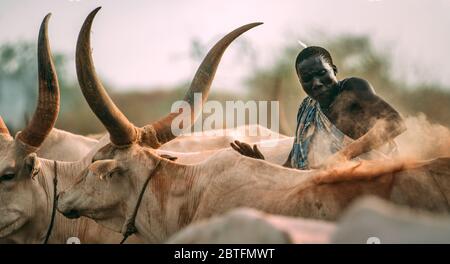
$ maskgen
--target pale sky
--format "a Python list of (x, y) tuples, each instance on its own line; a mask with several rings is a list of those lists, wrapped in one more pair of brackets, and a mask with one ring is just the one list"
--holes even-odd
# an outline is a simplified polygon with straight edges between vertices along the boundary
[[(424, 79), (424, 75), (428, 75), (428, 80), (439, 82), (450, 87), (450, 0), (313, 0), (274, 0), (270, 1), (256, 0), (231, 0), (223, 1), (191, 0), (187, 1), (165, 0), (146, 1), (142, 0), (121, 1), (117, 0), (0, 0), (0, 43), (22, 40), (36, 40), (39, 26), (46, 13), (52, 12), (49, 31), (52, 50), (63, 52), (73, 58), (77, 35), (87, 14), (97, 6), (103, 6), (93, 24), (92, 46), (96, 68), (101, 76), (118, 88), (139, 87), (145, 89), (160, 85), (173, 85), (192, 78), (197, 66), (189, 56), (191, 42), (195, 37), (209, 48), (221, 37), (235, 28), (247, 23), (260, 21), (264, 24), (247, 32), (230, 46), (224, 55), (213, 85), (217, 87), (227, 87), (236, 91), (242, 90), (242, 80), (257, 67), (262, 67), (274, 61), (286, 45), (295, 43), (303, 36), (308, 36), (315, 29), (334, 34), (345, 33), (363, 33), (371, 36), (377, 49), (390, 52), (394, 59), (394, 72), (397, 78), (406, 78), (411, 81)], [(70, 60), (69, 74), (75, 76), (74, 60)], [(255, 52), (248, 54), (242, 51), (245, 47)], [(310, 45), (319, 45), (322, 43), (306, 43)]]

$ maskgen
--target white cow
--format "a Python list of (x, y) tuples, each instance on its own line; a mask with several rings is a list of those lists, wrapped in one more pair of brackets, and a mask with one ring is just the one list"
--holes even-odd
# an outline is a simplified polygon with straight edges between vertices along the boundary
[(242, 208), (233, 210), (225, 214), (207, 219), (188, 226), (169, 238), (165, 243), (179, 243), (183, 244), (198, 243), (204, 244), (215, 243), (251, 243), (255, 244), (268, 243), (347, 243), (355, 243), (359, 244), (376, 243), (450, 243), (450, 217), (447, 215), (431, 214), (427, 212), (415, 210), (402, 206), (395, 205), (379, 198), (370, 196), (359, 199), (350, 205), (337, 222), (330, 222), (269, 214), (249, 208)]
[[(293, 137), (280, 137), (280, 139), (276, 139), (256, 141), (258, 137), (247, 137), (247, 139), (251, 139), (255, 145), (257, 145), (259, 150), (261, 151), (265, 158), (265, 160), (271, 163), (280, 165), (284, 164), (287, 158), (292, 147), (293, 141)], [(231, 147), (224, 147), (219, 149), (202, 151), (190, 152), (180, 152), (161, 149), (157, 149), (156, 151), (160, 156), (165, 157), (172, 157), (177, 163), (186, 164), (193, 164), (201, 162), (213, 157), (216, 153), (221, 152), (235, 152)], [(230, 144), (227, 138), (228, 146)], [(213, 141), (215, 139), (209, 139)]]
[(401, 243), (450, 243), (450, 219), (449, 215), (434, 214), (427, 212), (396, 205), (375, 197), (366, 197), (357, 200), (348, 210), (347, 209), (337, 223), (336, 231), (332, 235), (330, 239), (331, 243), (380, 243), (384, 244)]
[(231, 142), (236, 140), (244, 142), (253, 143), (270, 140), (279, 140), (287, 138), (287, 136), (280, 134), (260, 125), (244, 125), (236, 128), (218, 129), (200, 132), (195, 132), (188, 135), (182, 135), (171, 141), (161, 146), (158, 150), (164, 150), (189, 153), (194, 152), (199, 152), (215, 150), (229, 147)]
[(332, 235), (335, 231), (335, 224), (326, 221), (289, 217), (269, 214), (250, 208), (239, 208), (231, 211), (226, 214), (203, 220), (188, 226), (168, 239), (165, 243), (174, 244), (244, 244), (248, 243), (253, 244), (305, 244), (330, 243)]
[[(40, 147), (37, 152), (37, 155), (40, 157), (52, 160), (69, 161), (76, 161), (86, 156), (93, 148), (99, 144), (99, 140), (97, 140), (87, 137), (75, 134), (59, 129), (53, 128)], [(108, 135), (104, 136), (107, 140)]]

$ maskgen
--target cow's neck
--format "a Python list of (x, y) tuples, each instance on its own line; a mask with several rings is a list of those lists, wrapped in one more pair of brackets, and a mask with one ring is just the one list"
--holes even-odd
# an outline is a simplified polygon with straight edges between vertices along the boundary
[(54, 176), (53, 169), (53, 163), (50, 163), (50, 161), (43, 159), (39, 159), (40, 163), (40, 171), (36, 177), (39, 185), (43, 194), (45, 195), (45, 199), (39, 199), (39, 201), (45, 201), (45, 204), (39, 206), (41, 210), (37, 211), (38, 216), (34, 217), (31, 223), (32, 227), (36, 225), (40, 227), (35, 227), (36, 232), (33, 243), (43, 243), (45, 239), (50, 223), (52, 219), (52, 211), (54, 199), (54, 186), (53, 182)]
[[(55, 162), (52, 160), (40, 159), (41, 163), (41, 185), (46, 193), (47, 199), (46, 210), (41, 219), (45, 224), (44, 238), (51, 220), (51, 218), (53, 207), (53, 200), (54, 198), (53, 193), (54, 187), (53, 180), (55, 176), (55, 171), (57, 174), (57, 190), (58, 192), (67, 188), (79, 173), (86, 166), (86, 162), (84, 160), (76, 162), (65, 162), (57, 161), (55, 170)], [(73, 237), (77, 237), (82, 241), (86, 241), (85, 234), (86, 224), (82, 224), (86, 221), (84, 218), (71, 220), (65, 217), (58, 212), (56, 212), (52, 231), (49, 239), (49, 243), (66, 243), (68, 238)]]
[[(151, 178), (150, 182), (145, 191), (144, 196), (137, 215), (135, 224), (138, 231), (137, 235), (149, 242), (159, 243), (164, 241), (172, 234), (191, 222), (195, 214), (198, 205), (201, 199), (201, 184), (198, 185), (199, 167), (192, 165), (185, 165), (179, 164), (165, 160), (162, 165)], [(134, 185), (133, 196), (127, 210), (130, 215), (136, 204), (135, 202), (148, 175), (142, 175)]]

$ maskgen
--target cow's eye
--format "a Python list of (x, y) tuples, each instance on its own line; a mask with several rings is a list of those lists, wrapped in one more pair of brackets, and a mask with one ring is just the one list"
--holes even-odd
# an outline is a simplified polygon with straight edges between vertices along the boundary
[(107, 176), (110, 178), (111, 178), (115, 175), (119, 173), (121, 173), (121, 169), (120, 168), (116, 168), (114, 169), (109, 172), (108, 172)]
[(12, 180), (15, 176), (15, 174), (11, 173), (7, 173), (9, 174), (5, 174), (0, 177), (0, 181), (7, 181)]

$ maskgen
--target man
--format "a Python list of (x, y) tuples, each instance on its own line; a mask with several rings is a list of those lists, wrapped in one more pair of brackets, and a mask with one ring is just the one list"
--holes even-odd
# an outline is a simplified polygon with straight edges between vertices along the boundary
[[(298, 54), (295, 65), (299, 80), (307, 96), (301, 104), (297, 116), (297, 127), (293, 147), (284, 166), (293, 168), (306, 169), (321, 167), (327, 167), (356, 158), (385, 158), (395, 152), (394, 138), (406, 130), (405, 124), (397, 111), (382, 99), (376, 95), (370, 83), (363, 79), (354, 77), (338, 81), (336, 75), (338, 71), (332, 60), (330, 53), (322, 47), (312, 46), (304, 49)], [(254, 144), (253, 148), (244, 142), (235, 141), (231, 146), (243, 155), (264, 160), (264, 157)]]

